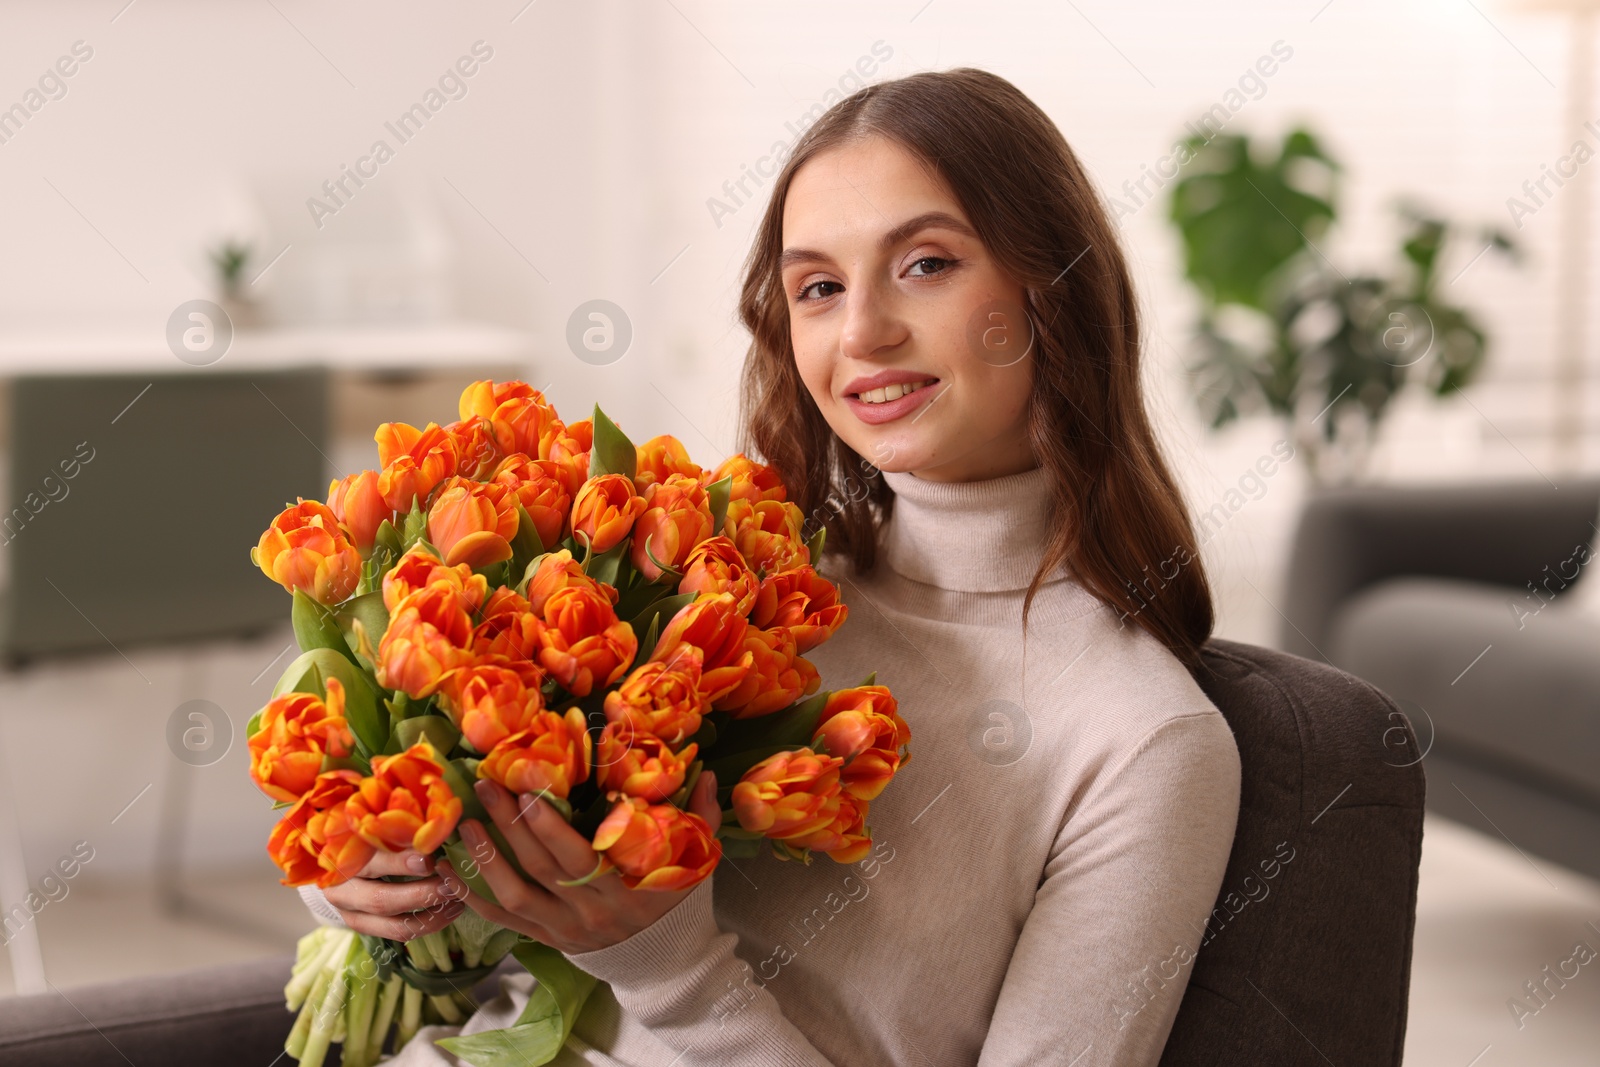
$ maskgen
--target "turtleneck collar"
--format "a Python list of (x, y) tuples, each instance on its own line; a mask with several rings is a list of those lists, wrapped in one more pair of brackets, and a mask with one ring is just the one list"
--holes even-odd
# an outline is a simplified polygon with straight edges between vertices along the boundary
[(1020, 473), (972, 482), (940, 482), (921, 479), (909, 472), (880, 472), (896, 496), (890, 517), (883, 527), (881, 544), (888, 567), (903, 577), (954, 592), (995, 592), (1027, 589), (1037, 568), (1050, 530), (1048, 523), (1050, 486), (1047, 472), (1040, 466)]

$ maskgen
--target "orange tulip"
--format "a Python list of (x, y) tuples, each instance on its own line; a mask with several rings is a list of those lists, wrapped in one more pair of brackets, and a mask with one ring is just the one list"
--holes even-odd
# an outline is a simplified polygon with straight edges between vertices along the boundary
[(379, 488), (380, 475), (377, 471), (365, 470), (330, 483), (328, 505), (351, 540), (363, 554), (372, 549), (378, 528), (386, 520), (393, 520), (395, 512), (384, 501)]
[(830, 695), (818, 719), (812, 742), (813, 747), (825, 743), (827, 753), (846, 760), (840, 776), (844, 792), (864, 801), (876, 798), (894, 775), (911, 760), (905, 749), (911, 737), (910, 727), (898, 713), (896, 700), (885, 686), (871, 685), (839, 690)]
[(631, 555), (632, 565), (650, 581), (656, 581), (664, 572), (656, 561), (675, 571), (680, 571), (691, 551), (712, 535), (712, 518), (705, 489), (690, 477), (680, 474), (669, 474), (665, 480), (650, 485), (643, 498), (644, 508), (634, 523)]
[(471, 383), (462, 393), (458, 407), (461, 420), (468, 420), (476, 416), (487, 420), (503, 455), (518, 453), (537, 455), (543, 437), (561, 423), (556, 412), (540, 391), (520, 381), (497, 383), (485, 380)]
[(709, 701), (719, 698), (740, 684), (753, 665), (755, 655), (744, 647), (748, 623), (731, 594), (718, 593), (701, 596), (677, 612), (663, 629), (649, 660), (672, 662), (682, 644), (693, 646), (702, 653), (701, 693)]
[(538, 458), (555, 464), (569, 495), (575, 495), (588, 477), (593, 429), (591, 418), (568, 424), (556, 423), (540, 441)]
[(742, 827), (773, 839), (786, 840), (815, 832), (832, 824), (837, 814), (837, 806), (830, 808), (826, 801), (840, 792), (839, 769), (843, 761), (836, 756), (818, 755), (807, 747), (796, 750), (777, 753), (752, 766), (734, 786), (731, 796), (732, 807)]
[(357, 833), (369, 843), (392, 853), (411, 848), (425, 855), (434, 852), (455, 829), (464, 807), (445, 779), (433, 747), (421, 741), (401, 753), (373, 758), (371, 775), (361, 780), (357, 793), (347, 801), (348, 816)]
[(530, 609), (542, 616), (546, 602), (555, 592), (568, 587), (586, 588), (603, 596), (612, 604), (616, 604), (619, 594), (615, 587), (589, 577), (568, 550), (562, 549), (548, 553), (540, 558), (538, 565), (528, 583), (526, 593)]
[(808, 550), (801, 536), (803, 517), (799, 507), (790, 502), (766, 499), (755, 501), (742, 499), (731, 501), (726, 514), (724, 530), (746, 560), (764, 574), (797, 568), (810, 562)]
[(753, 608), (762, 581), (740, 554), (731, 540), (724, 536), (715, 536), (702, 541), (690, 552), (683, 564), (683, 577), (677, 586), (680, 593), (728, 593), (734, 596), (739, 614), (748, 615)]
[(526, 728), (509, 735), (496, 744), (478, 764), (477, 776), (497, 782), (516, 794), (546, 791), (566, 799), (572, 788), (588, 779), (592, 765), (592, 743), (583, 711), (574, 705), (562, 715), (552, 711), (535, 712)]
[(632, 480), (621, 474), (607, 474), (588, 479), (577, 492), (572, 505), (571, 524), (574, 539), (592, 554), (606, 551), (627, 537), (638, 517), (645, 510), (645, 501), (635, 493)]
[(671, 435), (658, 435), (636, 448), (637, 461), (634, 481), (639, 494), (644, 495), (649, 486), (664, 481), (672, 474), (684, 475), (699, 482), (704, 472), (697, 464), (693, 463), (681, 441)]
[(721, 842), (712, 836), (709, 826), (702, 817), (669, 804), (652, 804), (638, 797), (618, 797), (614, 807), (597, 829), (592, 846), (619, 870), (626, 887), (648, 890), (676, 890), (690, 888), (710, 876), (722, 854)]
[(571, 494), (567, 491), (560, 466), (552, 461), (536, 460), (520, 453), (506, 457), (493, 471), (490, 480), (495, 483), (505, 485), (528, 512), (543, 546), (551, 549), (564, 538), (571, 505)]
[(652, 734), (633, 731), (625, 722), (610, 722), (600, 735), (596, 760), (599, 786), (603, 792), (617, 792), (654, 803), (664, 802), (681, 787), (698, 750), (698, 745), (692, 742), (677, 754), (660, 738)]
[(428, 540), (443, 553), (447, 565), (467, 564), (473, 570), (512, 558), (511, 540), (517, 533), (519, 521), (516, 496), (502, 484), (476, 482), (460, 477), (453, 477), (440, 484), (428, 511), (427, 524)]
[(403, 514), (409, 513), (415, 501), (425, 508), (430, 494), (439, 483), (456, 474), (458, 460), (455, 438), (433, 422), (421, 430), (404, 423), (384, 423), (375, 433), (380, 459), (379, 491), (388, 507)]
[(601, 593), (578, 586), (569, 586), (552, 594), (543, 606), (545, 627), (540, 633), (539, 663), (573, 696), (584, 697), (595, 689), (608, 687), (626, 671), (637, 653), (637, 639), (628, 623), (618, 620), (608, 599)]
[(782, 501), (786, 499), (786, 489), (775, 469), (750, 459), (740, 452), (727, 458), (713, 472), (701, 476), (706, 485), (732, 475), (730, 500), (744, 500), (752, 502), (764, 500)]
[(341, 528), (335, 513), (320, 502), (298, 498), (296, 504), (289, 506), (274, 519), (251, 553), (252, 560), (269, 577), (291, 592), (301, 590), (318, 602), (329, 605), (341, 602), (353, 593), (359, 581), (362, 563), (360, 554)]
[(324, 889), (358, 875), (376, 851), (374, 846), (356, 833), (348, 815), (348, 804), (363, 779), (356, 771), (339, 769), (321, 773), (311, 788), (286, 813), (269, 836), (268, 853), (286, 876), (282, 884), (295, 886), (313, 883)]
[[(540, 632), (545, 628), (542, 619), (532, 611), (528, 601), (508, 587), (499, 587), (484, 606), (481, 620), (473, 630), (472, 651), (480, 661), (528, 661), (537, 658)], [(535, 665), (533, 678), (543, 673)], [(529, 677), (528, 672), (518, 668), (520, 674)]]
[(703, 653), (692, 645), (680, 644), (676, 653), (667, 661), (650, 661), (635, 668), (619, 686), (605, 695), (604, 710), (608, 722), (625, 724), (634, 731), (653, 734), (669, 744), (679, 744), (700, 730), (703, 715), (710, 710), (709, 704), (699, 689)]
[(469, 612), (477, 612), (488, 595), (487, 581), (483, 576), (474, 574), (466, 563), (450, 567), (437, 557), (419, 546), (415, 546), (404, 554), (383, 578), (382, 589), (385, 606), (392, 614), (406, 596), (424, 587), (442, 582), (450, 585), (457, 590), (463, 608)]
[(797, 568), (770, 573), (762, 580), (750, 614), (752, 623), (762, 628), (782, 627), (794, 635), (797, 652), (803, 653), (827, 640), (846, 619), (848, 607), (838, 601), (838, 588), (817, 573), (811, 565), (804, 565)]
[(451, 719), (474, 749), (481, 754), (486, 753), (507, 737), (527, 728), (545, 705), (538, 687), (530, 688), (516, 671), (504, 666), (480, 663), (464, 668), (446, 688), (444, 703)]
[(793, 848), (803, 848), (824, 852), (836, 862), (846, 864), (858, 862), (871, 851), (871, 835), (865, 824), (869, 803), (844, 792), (827, 798), (823, 809), (833, 814), (833, 819), (828, 825), (806, 834), (784, 839), (786, 844)]
[(736, 687), (712, 702), (716, 710), (730, 711), (734, 719), (752, 718), (778, 711), (816, 691), (820, 683), (820, 676), (813, 664), (796, 654), (794, 639), (783, 629), (763, 630), (752, 626), (747, 629), (743, 647), (752, 659), (752, 666)]
[(455, 587), (447, 582), (438, 582), (408, 595), (396, 607), (379, 647), (378, 677), (385, 687), (400, 690), (417, 699), (426, 698), (446, 683), (454, 672), (471, 664), (472, 622)]
[(355, 741), (344, 715), (344, 688), (336, 677), (326, 679), (326, 701), (312, 693), (290, 692), (271, 700), (262, 711), (257, 731), (249, 737), (250, 775), (261, 790), (276, 801), (296, 802), (311, 788), (321, 770), (324, 756), (340, 758), (350, 755)]
[(452, 438), (457, 457), (456, 474), (474, 480), (485, 480), (505, 455), (491, 422), (486, 418), (475, 415), (444, 426), (444, 432)]

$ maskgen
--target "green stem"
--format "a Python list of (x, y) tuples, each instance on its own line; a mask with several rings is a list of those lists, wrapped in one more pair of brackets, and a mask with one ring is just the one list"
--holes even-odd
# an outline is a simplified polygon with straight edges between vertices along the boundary
[[(354, 978), (354, 987), (349, 1002), (342, 1062), (345, 1067), (366, 1067), (376, 1058), (370, 1045), (372, 1019), (375, 1011), (379, 982), (375, 975), (357, 974)], [(358, 965), (370, 962), (363, 952), (358, 959)]]
[(330, 971), (325, 968), (318, 971), (307, 996), (302, 1002), (294, 1025), (285, 1043), (285, 1051), (296, 1060), (302, 1059), (312, 1024), (332, 976)]
[(445, 1023), (450, 1024), (456, 1024), (463, 1021), (464, 1016), (450, 995), (432, 995), (427, 998), (433, 1005)]
[(404, 985), (402, 1007), (395, 1047), (395, 1054), (416, 1034), (421, 1025), (421, 1015), (423, 995), (421, 990), (409, 985)]
[[(315, 983), (326, 971), (344, 938), (333, 927), (320, 927), (325, 931), (314, 953), (306, 965), (298, 968), (285, 988), (286, 1005), (289, 1010), (295, 1010), (303, 1004)], [(307, 937), (316, 935), (315, 931)]]
[(422, 936), (416, 940), (421, 942), (425, 951), (431, 955), (436, 969), (442, 972), (453, 972), (453, 967), (448, 940), (442, 933), (436, 931)]
[(368, 1049), (375, 1060), (381, 1058), (386, 1038), (394, 1022), (404, 983), (398, 974), (391, 974), (383, 985), (368, 1043)]
[(342, 1018), (347, 986), (347, 966), (359, 943), (352, 931), (345, 940), (346, 952), (331, 970), (331, 977), (325, 994), (317, 1008), (300, 1062), (302, 1067), (321, 1067), (338, 1024)]

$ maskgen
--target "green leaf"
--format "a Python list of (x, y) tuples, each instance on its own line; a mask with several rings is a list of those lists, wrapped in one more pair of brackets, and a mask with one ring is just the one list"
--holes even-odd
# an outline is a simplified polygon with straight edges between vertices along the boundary
[(247, 739), (257, 733), (260, 727), (260, 723), (264, 710), (264, 708), (254, 713), (248, 721), (245, 733)]
[(652, 631), (659, 632), (681, 610), (694, 602), (698, 595), (695, 591), (663, 597), (652, 602), (630, 621), (635, 634), (643, 633), (652, 638), (648, 644), (640, 642), (640, 658), (647, 661), (650, 652), (654, 650), (655, 635)]
[(813, 535), (806, 543), (809, 561), (814, 567), (820, 560), (826, 538), (826, 526), (820, 526)]
[(510, 564), (510, 574), (525, 577), (529, 562), (544, 554), (545, 549), (533, 520), (523, 504), (519, 502), (517, 508), (519, 519), (518, 530), (511, 543), (513, 554)]
[(524, 1010), (512, 1027), (435, 1040), (437, 1044), (477, 1067), (537, 1067), (554, 1059), (564, 1045), (581, 1010), (597, 980), (570, 963), (558, 950), (536, 942), (525, 942), (511, 952), (536, 980)]
[(375, 590), (345, 602), (336, 614), (335, 621), (346, 638), (346, 648), (356, 649), (355, 623), (359, 621), (372, 647), (375, 651), (387, 628), (389, 616), (381, 590)]
[(1211, 304), (1240, 304), (1266, 311), (1272, 307), (1271, 282), (1293, 260), (1314, 254), (1310, 246), (1335, 218), (1334, 193), (1337, 165), (1305, 130), (1293, 131), (1272, 158), (1264, 158), (1246, 135), (1222, 134), (1208, 140), (1194, 136), (1185, 143), (1194, 156), (1184, 167), (1185, 176), (1174, 186), (1169, 208), (1184, 242), (1186, 275)]
[[(832, 691), (822, 690), (814, 695), (772, 714), (745, 720), (729, 719), (717, 740), (717, 751), (714, 755), (720, 757), (724, 753), (736, 753), (749, 749), (767, 749), (784, 750), (810, 746), (818, 720)], [(718, 782), (733, 782), (737, 777), (730, 778), (719, 771)]]
[(460, 732), (447, 717), (440, 715), (421, 715), (401, 720), (394, 728), (390, 747), (396, 752), (408, 749), (422, 740), (426, 740), (444, 761), (448, 762), (448, 756), (461, 737)]
[(403, 553), (404, 549), (402, 534), (390, 519), (385, 519), (380, 524), (376, 532), (374, 542), (374, 553), (381, 549), (389, 553), (396, 558)]
[(588, 475), (591, 478), (606, 474), (621, 474), (632, 480), (637, 472), (637, 459), (635, 446), (627, 437), (603, 412), (597, 404), (593, 416), (593, 435), (590, 465)]
[(604, 552), (587, 557), (583, 564), (583, 570), (589, 577), (613, 586), (619, 586), (630, 544), (632, 538), (625, 538), (616, 545)]
[(446, 761), (443, 765), (443, 778), (463, 804), (463, 818), (486, 820), (488, 816), (473, 787), (477, 777), (476, 771), (479, 760), (468, 757), (460, 757)]
[(874, 670), (867, 675), (859, 685), (865, 687), (875, 685), (876, 672)]
[(339, 626), (336, 613), (331, 609), (315, 601), (302, 590), (296, 590), (293, 594), (291, 620), (297, 643), (303, 652), (323, 648), (337, 651), (354, 661), (353, 655), (350, 651)]
[(403, 527), (401, 539), (402, 552), (410, 549), (424, 540), (426, 533), (426, 512), (420, 507), (420, 503), (414, 498), (412, 508), (403, 521)]
[(310, 692), (326, 698), (325, 678), (337, 677), (345, 689), (345, 715), (364, 758), (384, 751), (389, 739), (389, 714), (380, 712), (379, 691), (366, 672), (353, 663), (347, 656), (329, 648), (315, 648), (303, 653), (288, 666), (273, 690), (273, 698), (288, 692)]
[(723, 840), (722, 856), (727, 859), (753, 859), (759, 857), (763, 849), (762, 840), (730, 837)]
[(722, 535), (731, 492), (732, 474), (706, 486), (708, 505), (711, 514), (713, 536)]

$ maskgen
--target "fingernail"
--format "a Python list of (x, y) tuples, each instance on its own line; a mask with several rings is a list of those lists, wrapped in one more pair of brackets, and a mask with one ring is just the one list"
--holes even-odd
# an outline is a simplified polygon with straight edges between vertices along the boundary
[(407, 857), (407, 863), (408, 869), (415, 873), (422, 874), (428, 872), (428, 858), (420, 854), (415, 854)]
[(460, 826), (460, 833), (463, 839), (470, 845), (481, 844), (484, 838), (482, 832), (475, 821), (463, 821)]
[(494, 805), (498, 800), (497, 792), (489, 781), (480, 779), (474, 784), (474, 789), (479, 799), (487, 805)]
[(529, 823), (535, 822), (543, 814), (543, 807), (532, 794), (525, 794), (520, 795), (521, 810), (525, 813), (525, 817)]

